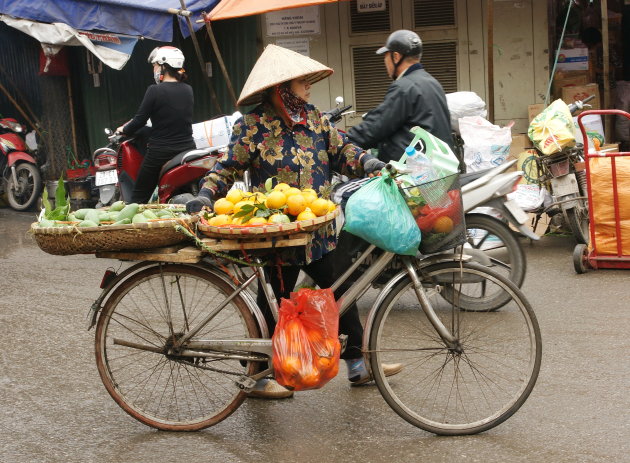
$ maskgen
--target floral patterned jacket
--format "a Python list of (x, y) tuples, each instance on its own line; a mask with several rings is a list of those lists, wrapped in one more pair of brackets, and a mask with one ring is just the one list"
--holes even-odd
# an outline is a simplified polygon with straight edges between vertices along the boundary
[[(350, 143), (344, 133), (338, 132), (314, 105), (305, 105), (305, 118), (290, 129), (270, 103), (263, 103), (237, 121), (234, 126), (228, 152), (221, 157), (205, 179), (203, 187), (212, 190), (215, 199), (225, 195), (234, 181), (242, 179), (244, 171), (249, 168), (252, 188), (264, 191), (265, 180), (275, 176), (276, 183), (283, 182), (299, 188), (313, 188), (320, 196), (329, 197), (333, 170), (349, 177), (359, 177), (365, 175), (359, 159), (364, 150)], [(334, 223), (315, 233), (312, 244), (306, 247), (306, 256), (294, 252), (291, 257), (284, 254), (282, 262), (295, 265), (307, 264), (320, 258), (336, 247), (336, 235)]]

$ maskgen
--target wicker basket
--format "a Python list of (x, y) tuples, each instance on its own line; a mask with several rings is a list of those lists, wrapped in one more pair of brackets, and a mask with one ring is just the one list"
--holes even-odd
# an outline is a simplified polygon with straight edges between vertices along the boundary
[(338, 207), (333, 211), (323, 216), (312, 219), (286, 223), (259, 225), (235, 225), (218, 227), (209, 225), (203, 219), (198, 223), (197, 227), (200, 232), (205, 235), (212, 238), (237, 239), (242, 240), (266, 237), (289, 235), (309, 231), (314, 231), (325, 226), (334, 220), (340, 212)]
[(91, 254), (95, 252), (158, 248), (179, 243), (188, 239), (185, 235), (175, 230), (176, 223), (190, 225), (198, 220), (197, 216), (185, 219), (165, 219), (152, 222), (127, 225), (115, 225), (82, 228), (72, 227), (53, 227), (41, 228), (35, 223), (31, 225), (30, 232), (34, 237), (39, 247), (45, 252), (55, 255)]

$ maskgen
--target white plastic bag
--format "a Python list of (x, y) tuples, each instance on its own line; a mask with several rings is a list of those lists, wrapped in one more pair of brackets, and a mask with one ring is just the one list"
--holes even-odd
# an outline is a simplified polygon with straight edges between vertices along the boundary
[(511, 131), (511, 126), (502, 127), (492, 124), (483, 118), (478, 116), (461, 118), (459, 124), (462, 138), (464, 142), (464, 159), (468, 172), (472, 172), (495, 167), (503, 163), (507, 158), (512, 140)]
[(447, 103), (450, 114), (452, 129), (458, 133), (459, 133), (459, 119), (465, 117), (479, 116), (485, 118), (487, 114), (485, 102), (474, 92), (462, 91), (461, 92), (457, 92), (446, 94)]
[(233, 114), (228, 116), (223, 116), (210, 120), (198, 123), (192, 124), (193, 134), (193, 138), (197, 149), (212, 148), (217, 148), (223, 146), (228, 145), (231, 137), (233, 124), (243, 115), (239, 112)]

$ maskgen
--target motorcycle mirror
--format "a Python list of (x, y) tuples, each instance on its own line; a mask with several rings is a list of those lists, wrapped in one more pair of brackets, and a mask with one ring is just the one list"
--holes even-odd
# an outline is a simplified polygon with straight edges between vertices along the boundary
[(339, 106), (343, 104), (344, 102), (344, 98), (341, 96), (337, 96), (335, 99), (336, 104)]
[(107, 136), (113, 135), (111, 134), (113, 133), (111, 129), (107, 128), (106, 127), (104, 131)]

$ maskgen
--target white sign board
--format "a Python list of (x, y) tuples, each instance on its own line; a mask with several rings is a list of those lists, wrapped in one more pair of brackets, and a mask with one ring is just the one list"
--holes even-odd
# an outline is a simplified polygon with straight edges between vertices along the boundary
[(386, 0), (357, 0), (357, 11), (360, 13), (379, 11), (386, 11)]
[(310, 7), (298, 8), (267, 13), (265, 14), (266, 22), (266, 34), (270, 37), (286, 36), (291, 35), (305, 35), (320, 34), (320, 27), (319, 6), (312, 6)]
[(295, 38), (281, 38), (276, 40), (276, 45), (286, 48), (301, 54), (305, 56), (310, 57), (310, 43), (308, 37), (299, 37)]

